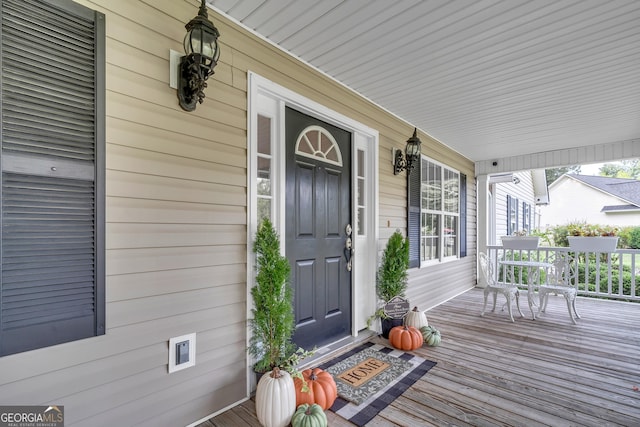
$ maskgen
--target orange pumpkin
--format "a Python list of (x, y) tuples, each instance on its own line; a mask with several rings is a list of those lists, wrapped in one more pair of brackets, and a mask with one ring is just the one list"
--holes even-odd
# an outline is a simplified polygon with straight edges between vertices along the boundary
[(337, 386), (331, 374), (318, 368), (302, 370), (302, 375), (307, 384), (308, 391), (302, 391), (304, 385), (302, 380), (298, 378), (294, 378), (296, 394), (296, 407), (306, 403), (310, 405), (314, 403), (319, 405), (325, 410), (332, 406), (337, 396)]
[(394, 348), (406, 351), (414, 350), (421, 347), (424, 342), (423, 336), (419, 330), (411, 326), (399, 326), (392, 328), (389, 334), (389, 341)]

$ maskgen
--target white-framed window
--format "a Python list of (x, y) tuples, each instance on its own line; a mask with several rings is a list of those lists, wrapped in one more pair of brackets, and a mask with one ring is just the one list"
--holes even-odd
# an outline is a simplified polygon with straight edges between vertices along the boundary
[(421, 239), (420, 252), (421, 262), (440, 262), (446, 259), (459, 257), (460, 227), (460, 172), (423, 156), (421, 168)]
[(518, 231), (519, 231), (518, 223), (519, 201), (517, 198), (507, 195), (507, 235), (510, 235)]
[(257, 220), (259, 221), (266, 218), (273, 219), (273, 179), (274, 175), (272, 145), (273, 134), (272, 129), (272, 119), (266, 115), (258, 114), (257, 123), (256, 173), (256, 186)]
[(522, 206), (522, 230), (526, 231), (527, 233), (531, 232), (531, 205), (523, 201)]

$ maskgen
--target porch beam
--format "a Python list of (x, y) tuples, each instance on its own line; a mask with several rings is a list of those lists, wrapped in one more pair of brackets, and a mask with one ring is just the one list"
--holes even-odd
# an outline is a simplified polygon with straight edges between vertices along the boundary
[(552, 168), (594, 163), (599, 163), (636, 158), (640, 157), (640, 138), (622, 141), (542, 152), (475, 162), (475, 172), (476, 176), (506, 172)]

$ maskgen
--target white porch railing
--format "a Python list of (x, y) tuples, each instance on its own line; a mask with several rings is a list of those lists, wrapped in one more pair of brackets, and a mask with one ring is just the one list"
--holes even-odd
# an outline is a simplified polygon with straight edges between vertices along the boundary
[[(579, 295), (610, 299), (615, 299), (640, 302), (640, 250), (619, 249), (611, 253), (595, 253), (575, 252), (566, 247), (540, 247), (536, 250), (517, 250), (505, 249), (501, 246), (488, 246), (487, 251), (489, 256), (496, 264), (494, 271), (499, 271), (497, 265), (498, 259), (524, 259), (534, 261), (547, 261), (556, 257), (556, 253), (571, 252), (578, 262), (577, 269), (578, 273), (574, 283)], [(512, 272), (514, 279), (519, 284), (526, 288), (528, 279), (524, 269), (515, 268)], [(538, 279), (538, 283), (542, 283), (545, 279), (542, 273)]]

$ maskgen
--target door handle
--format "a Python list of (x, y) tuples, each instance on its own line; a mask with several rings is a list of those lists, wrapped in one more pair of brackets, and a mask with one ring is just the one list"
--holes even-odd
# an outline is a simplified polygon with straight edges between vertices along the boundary
[(343, 251), (345, 258), (347, 262), (346, 267), (348, 271), (352, 271), (352, 258), (354, 251), (352, 239), (351, 235), (352, 233), (352, 229), (350, 224), (348, 224), (345, 229), (347, 237), (345, 241), (345, 247)]

